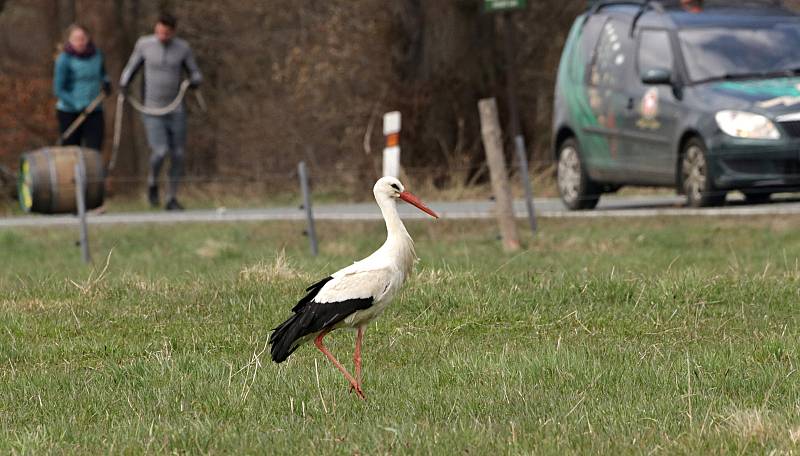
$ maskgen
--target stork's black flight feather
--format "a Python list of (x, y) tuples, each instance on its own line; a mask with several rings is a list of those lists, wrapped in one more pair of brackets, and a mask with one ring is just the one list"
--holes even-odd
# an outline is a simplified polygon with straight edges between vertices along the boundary
[(294, 314), (283, 323), (274, 329), (268, 341), (271, 346), (271, 356), (274, 362), (279, 363), (287, 359), (299, 345), (299, 341), (304, 337), (335, 325), (354, 312), (368, 308), (373, 304), (373, 297), (353, 299), (337, 302), (318, 303), (313, 301), (323, 286), (333, 278), (328, 277), (306, 288), (307, 293), (292, 310)]

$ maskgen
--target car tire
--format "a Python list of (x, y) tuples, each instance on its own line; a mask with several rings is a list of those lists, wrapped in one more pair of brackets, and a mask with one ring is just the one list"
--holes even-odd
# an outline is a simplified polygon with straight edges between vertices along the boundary
[(698, 138), (691, 138), (685, 145), (682, 151), (680, 166), (681, 185), (686, 196), (688, 207), (705, 207), (722, 205), (725, 200), (726, 192), (714, 189), (712, 176), (710, 176), (707, 158), (707, 150), (703, 142)]
[(576, 210), (593, 209), (598, 203), (601, 193), (598, 186), (592, 182), (586, 172), (582, 162), (577, 142), (572, 138), (568, 138), (560, 145), (558, 153), (557, 183), (562, 202), (569, 210)]
[(764, 192), (756, 190), (742, 191), (744, 195), (746, 204), (764, 204), (770, 202), (771, 198), (771, 192)]

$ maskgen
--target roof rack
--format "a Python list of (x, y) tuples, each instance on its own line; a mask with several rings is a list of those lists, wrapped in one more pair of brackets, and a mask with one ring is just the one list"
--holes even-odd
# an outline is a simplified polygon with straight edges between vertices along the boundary
[(648, 1), (645, 1), (642, 5), (639, 10), (635, 15), (631, 24), (629, 35), (631, 37), (633, 37), (634, 31), (637, 23), (641, 16), (645, 13), (648, 8), (651, 8), (655, 10), (660, 13), (663, 13), (664, 9), (662, 4)]
[(649, 5), (653, 6), (663, 12), (663, 8), (660, 1), (650, 0), (598, 0), (592, 1), (590, 0), (590, 8), (588, 14), (590, 15), (594, 14), (603, 7), (619, 5), (628, 5), (639, 6), (643, 8)]
[(587, 17), (597, 13), (603, 7), (619, 5), (628, 5), (639, 6), (639, 9), (634, 17), (630, 31), (630, 36), (633, 36), (633, 32), (636, 24), (641, 15), (649, 9), (653, 10), (659, 13), (664, 13), (664, 8), (661, 1), (651, 0), (596, 0), (591, 6), (587, 14)]

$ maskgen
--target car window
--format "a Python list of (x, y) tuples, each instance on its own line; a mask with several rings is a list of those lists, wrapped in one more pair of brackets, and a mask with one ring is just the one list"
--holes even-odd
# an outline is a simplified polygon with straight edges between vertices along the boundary
[(610, 18), (603, 26), (595, 51), (590, 74), (589, 84), (593, 86), (611, 88), (624, 88), (632, 67), (631, 48), (631, 41), (628, 35), (629, 26), (616, 18)]
[(638, 69), (640, 74), (648, 70), (655, 69), (663, 69), (672, 70), (673, 57), (669, 34), (666, 30), (648, 30), (646, 29), (641, 32), (639, 43), (638, 58)]
[(720, 27), (687, 29), (679, 31), (678, 36), (690, 78), (694, 82), (717, 79), (730, 79), (786, 73), (795, 73), (800, 67), (800, 22), (778, 22), (766, 27)]

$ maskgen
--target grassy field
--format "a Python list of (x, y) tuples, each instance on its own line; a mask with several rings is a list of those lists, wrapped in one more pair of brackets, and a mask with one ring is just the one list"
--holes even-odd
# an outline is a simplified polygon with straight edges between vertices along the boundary
[[(371, 252), (384, 238), (381, 224), (320, 224), (322, 255), (310, 259), (300, 225), (286, 223), (110, 227), (91, 229), (94, 269), (80, 265), (76, 230), (0, 230), (0, 453), (168, 453), (376, 454), (661, 453), (795, 453), (800, 451), (800, 390), (798, 380), (800, 277), (800, 217), (734, 219), (678, 218), (643, 220), (543, 220), (541, 235), (526, 239), (527, 250), (511, 255), (500, 252), (492, 224), (435, 221), (409, 224), (421, 260), (398, 300), (365, 334), (365, 403), (349, 392), (347, 383), (312, 346), (302, 347), (285, 364), (272, 365), (263, 346), (271, 328), (282, 322), (307, 283)], [(352, 365), (353, 332), (338, 331), (325, 340), (347, 367)]]

